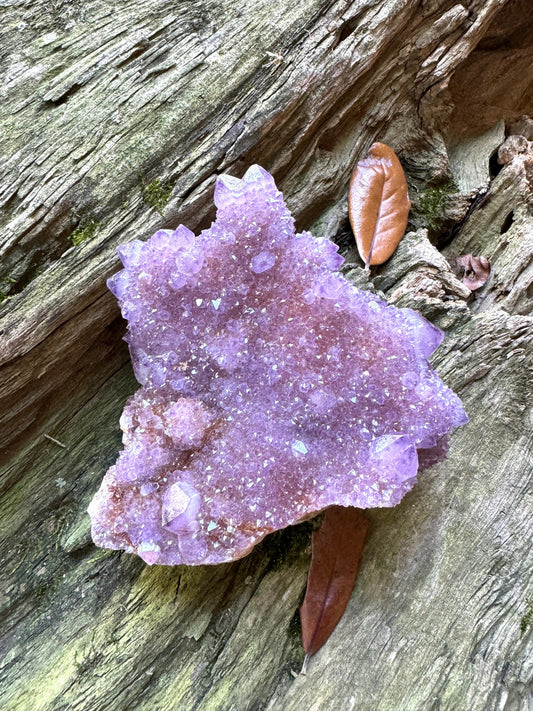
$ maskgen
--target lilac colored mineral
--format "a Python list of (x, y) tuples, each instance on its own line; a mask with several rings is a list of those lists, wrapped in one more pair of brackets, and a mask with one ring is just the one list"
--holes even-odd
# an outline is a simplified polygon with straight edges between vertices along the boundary
[(416, 481), (419, 448), (430, 462), (431, 452), (453, 428), (468, 421), (459, 399), (438, 377), (427, 360), (444, 335), (415, 311), (390, 307), (370, 293), (359, 291), (337, 272), (343, 260), (333, 243), (305, 232), (295, 235), (293, 220), (269, 173), (253, 165), (241, 180), (221, 175), (215, 189), (217, 220), (197, 237), (185, 227), (159, 231), (145, 243), (134, 241), (118, 249), (125, 268), (108, 281), (129, 323), (127, 336), (136, 377), (142, 386), (126, 405), (121, 420), (124, 448), (89, 507), (94, 541), (100, 546), (138, 553), (148, 564), (191, 564), (218, 563), (242, 557), (267, 534), (302, 520), (332, 504), (365, 508), (396, 505)]

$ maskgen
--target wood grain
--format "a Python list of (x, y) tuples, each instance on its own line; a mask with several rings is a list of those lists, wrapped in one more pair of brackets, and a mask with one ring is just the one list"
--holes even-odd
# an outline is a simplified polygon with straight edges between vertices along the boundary
[[(531, 217), (526, 163), (505, 167), (491, 182), (489, 196), (475, 204), (442, 255), (433, 247), (423, 229), (429, 218), (417, 198), (450, 177), (447, 145), (448, 83), (511, 3), (498, 0), (445, 0), (254, 2), (183, 0), (55, 2), (5, 3), (1, 24), (0, 291), (9, 296), (0, 306), (0, 557), (0, 706), (8, 711), (242, 710), (481, 711), (527, 711), (531, 692), (531, 626), (527, 624), (533, 592), (531, 550)], [(345, 243), (348, 176), (358, 157), (377, 139), (402, 148), (418, 230), (404, 237), (392, 258), (369, 279), (355, 254), (344, 248), (349, 278), (384, 292), (393, 303), (417, 308), (450, 331), (434, 361), (442, 377), (462, 396), (472, 422), (453, 437), (449, 459), (425, 472), (413, 492), (395, 509), (372, 512), (372, 532), (356, 589), (335, 634), (311, 661), (306, 680), (292, 679), (303, 658), (298, 620), (309, 564), (310, 524), (303, 524), (267, 540), (242, 562), (211, 568), (149, 568), (133, 557), (98, 550), (91, 544), (86, 506), (120, 447), (119, 413), (136, 386), (122, 339), (124, 324), (104, 281), (118, 267), (117, 244), (183, 222), (196, 230), (210, 223), (213, 181), (221, 170), (240, 176), (255, 161), (272, 171), (296, 216), (297, 226)], [(468, 252), (487, 256), (494, 275), (471, 302), (446, 262)], [(160, 213), (144, 200), (151, 194), (170, 184), (171, 192)], [(490, 50), (484, 50), (483, 81), (508, 83), (504, 72), (489, 72)], [(522, 54), (527, 38), (523, 33), (493, 53)], [(94, 220), (94, 235), (73, 248), (70, 236)]]

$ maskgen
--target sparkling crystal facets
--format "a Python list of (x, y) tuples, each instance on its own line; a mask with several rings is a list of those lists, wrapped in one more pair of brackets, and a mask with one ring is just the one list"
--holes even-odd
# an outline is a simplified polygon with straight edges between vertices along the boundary
[(420, 449), (426, 462), (453, 428), (468, 421), (459, 399), (438, 377), (427, 360), (444, 335), (414, 311), (389, 306), (371, 294), (359, 291), (336, 271), (343, 261), (332, 242), (307, 233), (295, 234), (294, 222), (270, 174), (254, 165), (241, 180), (221, 175), (215, 189), (217, 220), (197, 237), (185, 227), (159, 231), (145, 243), (133, 241), (118, 250), (125, 268), (108, 281), (128, 322), (128, 340), (136, 377), (142, 386), (126, 405), (121, 420), (124, 448), (90, 505), (93, 540), (100, 546), (138, 553), (148, 564), (217, 563), (242, 557), (268, 533), (297, 522), (333, 504), (367, 507), (394, 506), (415, 483)]

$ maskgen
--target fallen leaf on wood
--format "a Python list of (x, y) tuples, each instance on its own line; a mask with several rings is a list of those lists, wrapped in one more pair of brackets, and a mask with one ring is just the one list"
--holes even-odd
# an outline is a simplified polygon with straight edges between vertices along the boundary
[(342, 616), (351, 595), (359, 569), (363, 546), (369, 523), (361, 509), (352, 507), (332, 506), (327, 509), (321, 526), (312, 536), (312, 558), (305, 598), (300, 610), (303, 646), (307, 656), (311, 656), (326, 642)]
[(393, 150), (384, 144), (378, 142), (373, 144), (367, 157), (359, 162), (351, 176), (348, 201), (348, 212), (359, 253), (365, 264), (366, 270), (371, 265), (382, 264), (392, 255), (405, 232), (409, 212), (411, 204), (404, 172), (398, 158)]
[(490, 275), (491, 267), (489, 260), (484, 257), (475, 257), (471, 254), (456, 256), (456, 270), (458, 275), (462, 278), (462, 282), (472, 291), (481, 288), (486, 282)]

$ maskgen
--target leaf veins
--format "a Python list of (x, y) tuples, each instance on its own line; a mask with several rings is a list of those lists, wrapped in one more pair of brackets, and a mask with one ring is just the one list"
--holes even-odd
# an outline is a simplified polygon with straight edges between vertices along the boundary
[(405, 232), (409, 210), (411, 205), (404, 172), (398, 158), (393, 150), (385, 144), (377, 142), (371, 146), (368, 156), (358, 163), (351, 177), (348, 201), (348, 212), (359, 253), (365, 264), (366, 270), (371, 265), (382, 264), (392, 255)]

